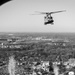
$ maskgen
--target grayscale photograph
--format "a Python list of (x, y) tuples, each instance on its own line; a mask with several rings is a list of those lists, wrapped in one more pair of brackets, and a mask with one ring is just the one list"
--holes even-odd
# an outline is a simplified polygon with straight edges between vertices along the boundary
[(0, 75), (75, 75), (75, 0), (0, 0)]

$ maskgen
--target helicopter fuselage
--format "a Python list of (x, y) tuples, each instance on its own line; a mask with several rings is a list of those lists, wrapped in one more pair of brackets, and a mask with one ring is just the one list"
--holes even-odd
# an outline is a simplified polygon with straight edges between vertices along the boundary
[(54, 25), (52, 24), (54, 24), (53, 16), (52, 18), (51, 14), (46, 14), (46, 16), (44, 18), (45, 22), (44, 23), (45, 25), (50, 24)]

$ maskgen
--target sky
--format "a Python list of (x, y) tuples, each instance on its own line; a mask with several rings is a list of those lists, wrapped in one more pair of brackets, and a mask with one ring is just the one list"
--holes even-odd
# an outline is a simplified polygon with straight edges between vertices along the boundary
[[(13, 0), (9, 2), (8, 2), (5, 4), (1, 6), (0, 7), (0, 32), (75, 32), (75, 0)], [(33, 14), (38, 14), (38, 13), (34, 11), (45, 12), (51, 12), (56, 11), (60, 11), (62, 10), (66, 10), (66, 12), (56, 13), (57, 14), (52, 14), (54, 21), (54, 25), (49, 25), (51, 24), (45, 25), (44, 24), (44, 16), (46, 15), (30, 15)]]

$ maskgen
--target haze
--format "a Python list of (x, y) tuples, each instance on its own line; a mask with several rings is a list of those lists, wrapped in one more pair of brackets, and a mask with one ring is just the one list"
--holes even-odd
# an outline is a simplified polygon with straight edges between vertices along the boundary
[[(13, 0), (1, 6), (0, 7), (0, 32), (75, 32), (75, 0)], [(66, 10), (66, 12), (58, 13), (52, 15), (54, 19), (55, 23), (54, 21), (54, 25), (44, 25), (44, 16), (46, 15), (30, 15), (33, 14), (39, 14), (34, 11), (47, 12), (45, 11), (49, 12), (54, 11), (59, 11), (61, 10)]]

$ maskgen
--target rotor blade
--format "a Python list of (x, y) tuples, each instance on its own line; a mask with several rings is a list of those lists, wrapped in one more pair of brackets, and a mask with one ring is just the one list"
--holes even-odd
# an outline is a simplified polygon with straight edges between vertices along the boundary
[(10, 1), (12, 0), (1, 0), (0, 5), (0, 6)]
[(42, 14), (29, 14), (32, 15), (44, 15)]
[(67, 10), (61, 10), (63, 11), (59, 11), (51, 12), (42, 12), (34, 11), (40, 14), (52, 14), (56, 13), (65, 12)]
[(47, 12), (43, 12), (35, 11), (36, 13), (43, 14), (47, 14)]
[(65, 10), (61, 11), (50, 12), (50, 14), (51, 14), (63, 12), (67, 11)]

